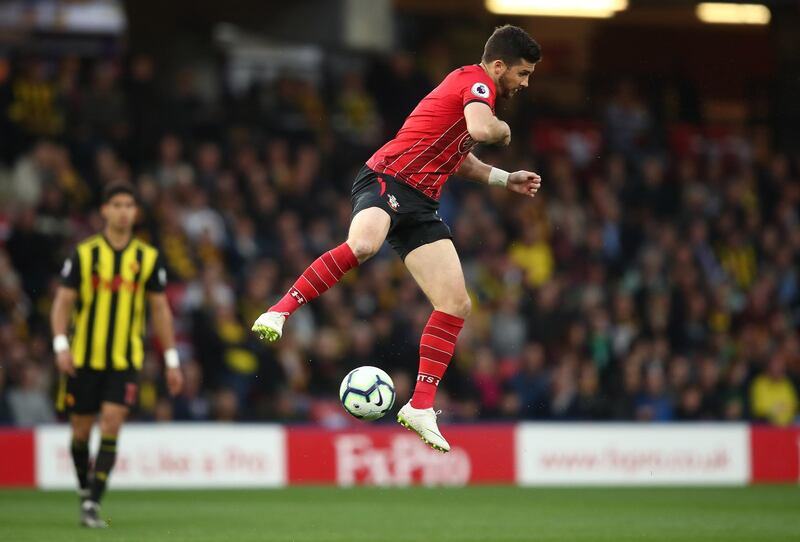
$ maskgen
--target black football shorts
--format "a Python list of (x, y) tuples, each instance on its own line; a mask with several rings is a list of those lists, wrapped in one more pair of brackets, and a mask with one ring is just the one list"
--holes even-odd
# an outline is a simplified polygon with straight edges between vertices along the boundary
[(449, 228), (438, 214), (438, 202), (403, 182), (383, 173), (377, 173), (365, 165), (357, 175), (352, 188), (351, 198), (352, 204), (352, 217), (362, 210), (373, 207), (379, 207), (389, 214), (391, 223), (387, 237), (388, 242), (403, 260), (410, 252), (419, 247), (443, 239), (452, 239), (452, 234)]
[(115, 403), (129, 407), (135, 406), (138, 396), (139, 373), (136, 369), (118, 370), (109, 369), (97, 370), (82, 367), (77, 369), (74, 378), (63, 374), (57, 402), (57, 406), (59, 410), (77, 414), (91, 414), (98, 413), (103, 402)]

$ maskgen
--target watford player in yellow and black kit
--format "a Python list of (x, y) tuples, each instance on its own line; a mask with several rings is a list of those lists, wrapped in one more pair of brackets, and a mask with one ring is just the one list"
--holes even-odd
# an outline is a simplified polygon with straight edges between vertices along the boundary
[[(108, 525), (99, 517), (99, 505), (116, 458), (117, 438), (121, 426), (137, 398), (139, 373), (144, 360), (145, 306), (149, 305), (154, 330), (164, 348), (167, 383), (171, 395), (179, 393), (183, 384), (175, 343), (171, 313), (164, 293), (167, 277), (157, 249), (133, 237), (137, 206), (135, 189), (130, 184), (112, 183), (104, 189), (101, 210), (105, 223), (104, 231), (81, 242), (62, 268), (61, 281), (52, 309), (51, 320), (57, 364), (62, 376), (58, 399), (59, 407), (68, 411), (72, 430), (71, 452), (77, 475), (81, 500), (81, 525), (100, 529)], [(101, 443), (90, 473), (89, 435), (95, 421), (99, 421)]]

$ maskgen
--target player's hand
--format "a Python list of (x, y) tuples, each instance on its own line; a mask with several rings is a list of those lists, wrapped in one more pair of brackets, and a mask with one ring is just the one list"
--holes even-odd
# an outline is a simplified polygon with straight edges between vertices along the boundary
[(510, 190), (530, 197), (534, 197), (541, 185), (541, 177), (536, 173), (522, 170), (511, 173), (508, 178), (507, 187)]
[(166, 375), (167, 387), (170, 395), (175, 396), (179, 394), (182, 390), (184, 381), (183, 375), (180, 368), (171, 368), (166, 370)]
[(71, 352), (68, 350), (56, 353), (56, 364), (59, 371), (70, 376), (75, 376), (75, 369)]

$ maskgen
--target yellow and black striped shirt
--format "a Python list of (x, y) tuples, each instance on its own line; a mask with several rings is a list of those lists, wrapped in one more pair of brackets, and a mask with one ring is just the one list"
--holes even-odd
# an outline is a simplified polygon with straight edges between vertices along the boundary
[(111, 369), (116, 370), (141, 369), (144, 357), (143, 338), (145, 327), (145, 292), (163, 292), (166, 285), (166, 272), (157, 249), (138, 239), (132, 239), (124, 249), (115, 250), (102, 235), (98, 234), (88, 238), (79, 244), (73, 254), (65, 263), (61, 273), (62, 286), (78, 290), (78, 301), (73, 318), (71, 348), (76, 368), (84, 367), (97, 370)]

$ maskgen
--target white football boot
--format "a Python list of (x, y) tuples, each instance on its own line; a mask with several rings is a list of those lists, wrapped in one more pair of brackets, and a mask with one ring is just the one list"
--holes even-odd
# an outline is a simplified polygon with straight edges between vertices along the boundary
[(89, 500), (85, 500), (81, 506), (81, 519), (80, 524), (85, 527), (96, 529), (101, 529), (106, 528), (109, 526), (107, 522), (100, 518), (99, 513), (99, 504)]
[(410, 401), (400, 409), (397, 416), (398, 422), (403, 426), (419, 435), (422, 440), (432, 448), (442, 452), (447, 452), (451, 449), (449, 444), (439, 431), (437, 423), (437, 416), (441, 411), (435, 412), (433, 408), (421, 409), (412, 408)]
[(268, 342), (274, 342), (281, 338), (282, 334), (282, 329), (288, 315), (288, 313), (271, 311), (261, 314), (256, 320), (251, 329), (259, 336), (259, 338)]

